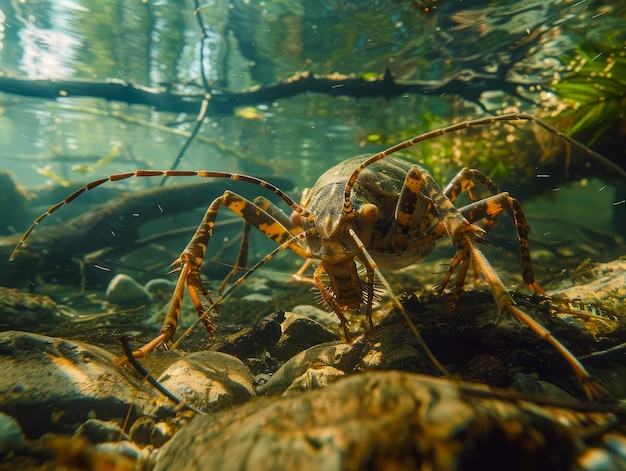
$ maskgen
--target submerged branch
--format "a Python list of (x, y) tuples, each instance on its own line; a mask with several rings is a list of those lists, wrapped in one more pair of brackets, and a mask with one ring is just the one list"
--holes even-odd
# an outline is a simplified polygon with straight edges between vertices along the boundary
[[(209, 181), (199, 183), (161, 187), (129, 193), (123, 193), (106, 203), (97, 205), (64, 223), (49, 225), (57, 215), (50, 216), (51, 221), (46, 220), (33, 232), (14, 261), (9, 263), (9, 256), (22, 235), (0, 236), (0, 285), (18, 287), (34, 282), (39, 273), (54, 273), (59, 282), (73, 283), (69, 278), (80, 276), (78, 260), (83, 259), (86, 255), (104, 248), (131, 251), (139, 238), (139, 228), (145, 224), (160, 217), (179, 215), (199, 207), (206, 207), (214, 199), (223, 194), (225, 187), (251, 199), (264, 192), (259, 187), (238, 181)], [(286, 178), (271, 178), (274, 183), (288, 191), (293, 185)]]
[(308, 73), (300, 73), (272, 85), (236, 92), (211, 88), (210, 93), (202, 91), (195, 94), (181, 93), (165, 88), (159, 89), (135, 85), (116, 79), (101, 81), (75, 79), (71, 80), (44, 79), (36, 80), (0, 75), (0, 92), (49, 99), (76, 97), (92, 97), (115, 101), (153, 106), (156, 110), (199, 114), (204, 99), (208, 99), (207, 115), (232, 115), (237, 107), (252, 106), (309, 92), (336, 96), (365, 97), (383, 97), (388, 99), (408, 93), (427, 94), (454, 94), (477, 104), (485, 91), (500, 90), (519, 97), (518, 87), (526, 84), (512, 82), (499, 74), (481, 74), (468, 70), (463, 70), (442, 81), (396, 81), (389, 70), (373, 79), (351, 75), (316, 75)]

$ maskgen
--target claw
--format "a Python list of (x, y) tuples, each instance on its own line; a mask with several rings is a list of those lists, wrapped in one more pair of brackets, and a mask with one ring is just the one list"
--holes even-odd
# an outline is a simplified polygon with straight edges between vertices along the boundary
[(554, 337), (550, 331), (523, 312), (511, 304), (507, 304), (507, 300), (503, 300), (504, 304), (504, 310), (526, 325), (540, 338), (546, 341), (556, 349), (560, 355), (570, 366), (577, 378), (583, 390), (590, 401), (606, 397), (608, 397), (607, 391), (600, 385), (592, 380), (591, 376), (579, 360), (558, 340)]
[(586, 396), (590, 402), (603, 402), (611, 398), (610, 393), (601, 385), (596, 381), (589, 377), (582, 378), (578, 377), (580, 383), (584, 391)]
[[(502, 282), (483, 254), (468, 237), (467, 245), (471, 252), (473, 258), (489, 285), (493, 296), (500, 309), (501, 314), (500, 319), (504, 315), (509, 314), (526, 325), (540, 338), (548, 342), (571, 367), (587, 397), (591, 400), (598, 396), (602, 396), (602, 388), (593, 382), (590, 375), (580, 361), (558, 340), (552, 335), (550, 331), (519, 309), (514, 306), (515, 302), (502, 283)], [(544, 292), (534, 281), (530, 286), (538, 291)]]
[(538, 283), (534, 282), (532, 283), (528, 283), (527, 285), (528, 287), (531, 292), (535, 292), (540, 295), (543, 296), (548, 296)]
[(174, 273), (180, 272), (182, 269), (182, 261), (180, 257), (179, 258), (173, 261), (170, 265), (170, 267), (173, 267), (177, 265), (181, 265), (167, 272), (167, 275), (170, 275)]

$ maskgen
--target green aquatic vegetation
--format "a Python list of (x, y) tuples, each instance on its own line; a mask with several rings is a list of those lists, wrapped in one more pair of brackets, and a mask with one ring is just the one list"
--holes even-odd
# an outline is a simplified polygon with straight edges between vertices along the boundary
[(561, 58), (566, 68), (561, 79), (553, 85), (554, 93), (568, 106), (556, 116), (571, 122), (568, 131), (569, 136), (587, 132), (591, 132), (590, 145), (620, 120), (624, 118), (623, 111), (626, 104), (626, 52), (616, 47), (611, 48), (604, 44), (589, 42), (577, 48), (575, 56), (568, 56)]
[[(509, 124), (502, 126), (495, 122), (493, 125), (480, 129), (475, 128), (466, 130), (453, 136), (444, 136), (438, 139), (422, 143), (415, 148), (402, 151), (404, 158), (426, 167), (435, 179), (443, 184), (448, 181), (463, 167), (480, 168), (489, 178), (501, 181), (511, 179), (523, 168), (536, 166), (537, 153), (527, 144), (534, 136), (531, 125)], [(385, 137), (383, 144), (388, 146), (419, 134), (425, 130), (444, 126), (447, 122), (441, 117), (430, 113), (423, 116), (422, 122)]]

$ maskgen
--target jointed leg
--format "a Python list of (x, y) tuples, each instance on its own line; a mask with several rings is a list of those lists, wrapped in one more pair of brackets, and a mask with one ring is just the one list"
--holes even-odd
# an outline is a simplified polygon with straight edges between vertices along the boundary
[(520, 257), (522, 269), (522, 274), (524, 282), (531, 291), (535, 290), (540, 294), (545, 294), (541, 287), (536, 283), (532, 265), (528, 240), (528, 235), (530, 228), (526, 220), (522, 207), (516, 199), (510, 197), (508, 193), (504, 192), (478, 201), (466, 206), (459, 208), (460, 213), (472, 223), (478, 221), (487, 219), (496, 215), (505, 208), (511, 215), (518, 234), (518, 240), (520, 247)]
[(350, 343), (351, 339), (349, 331), (349, 322), (345, 315), (344, 310), (337, 302), (333, 294), (326, 286), (322, 277), (325, 270), (324, 265), (320, 264), (315, 270), (314, 279), (320, 294), (325, 303), (336, 313), (342, 325), (346, 342)]
[[(478, 182), (490, 195), (494, 195), (500, 193), (498, 186), (488, 177), (478, 170), (465, 167), (460, 171), (455, 176), (446, 187), (443, 191), (450, 201), (454, 203), (460, 194), (467, 192), (471, 204), (482, 199), (480, 192), (478, 192), (475, 183)], [(481, 224), (483, 228), (488, 229), (494, 225), (497, 214), (490, 214), (483, 219)], [(474, 219), (476, 222), (478, 219)]]
[(251, 224), (244, 220), (243, 225), (240, 247), (236, 261), (235, 261), (231, 270), (222, 281), (217, 291), (220, 295), (224, 290), (230, 279), (237, 274), (240, 269), (246, 268), (248, 256)]
[(315, 280), (303, 275), (307, 269), (312, 265), (313, 261), (312, 259), (306, 259), (302, 265), (295, 273), (291, 275), (291, 278), (286, 281), (287, 283), (292, 282), (309, 282), (315, 284)]
[[(182, 301), (184, 294), (184, 288), (189, 270), (189, 267), (183, 266), (180, 272), (167, 315), (160, 332), (158, 336), (143, 346), (133, 353), (134, 357), (139, 358), (143, 357), (156, 348), (162, 345), (167, 345), (169, 341), (173, 338), (177, 328), (179, 316), (182, 305)], [(120, 357), (117, 361), (121, 364), (128, 362), (126, 357)]]
[[(536, 283), (532, 266), (527, 235), (531, 231), (519, 202), (504, 192), (500, 193), (496, 184), (481, 172), (475, 169), (464, 168), (456, 175), (442, 192), (452, 204), (460, 194), (467, 191), (471, 204), (458, 209), (461, 213), (470, 223), (481, 222), (481, 227), (488, 230), (494, 223), (497, 216), (503, 209), (508, 212), (516, 227), (520, 249), (520, 256), (524, 283), (532, 290), (536, 290), (539, 294), (545, 294), (540, 286)], [(451, 265), (444, 281), (441, 285), (443, 289), (447, 284), (451, 274), (459, 263), (460, 254), (457, 254)], [(476, 181), (492, 195), (480, 200), (481, 194), (476, 191)], [(434, 233), (443, 237), (445, 225), (435, 229)], [(462, 286), (465, 276), (459, 276)], [(433, 204), (433, 211), (437, 211)]]
[[(265, 211), (246, 199), (234, 193), (227, 191), (221, 196), (215, 199), (208, 208), (194, 235), (180, 256), (173, 264), (181, 263), (181, 267), (179, 277), (169, 310), (159, 336), (137, 351), (137, 356), (142, 356), (160, 345), (166, 345), (175, 335), (182, 304), (185, 282), (196, 311), (210, 334), (214, 334), (215, 330), (207, 312), (215, 308), (208, 291), (205, 287), (200, 276), (200, 270), (208, 243), (212, 235), (219, 208), (223, 205), (243, 218), (245, 223), (258, 229), (268, 237), (282, 244), (292, 239), (294, 235), (281, 223)], [(288, 247), (305, 258), (307, 253), (300, 245), (292, 244)], [(198, 293), (202, 294), (209, 303), (209, 307), (205, 307), (201, 301)]]
[(515, 302), (507, 291), (502, 282), (483, 254), (469, 237), (466, 237), (466, 244), (471, 252), (472, 258), (479, 267), (481, 271), (487, 280), (494, 298), (500, 309), (502, 315), (507, 314), (511, 315), (528, 326), (538, 337), (546, 341), (555, 348), (562, 358), (569, 364), (580, 383), (585, 393), (590, 400), (598, 399), (605, 395), (606, 391), (600, 385), (593, 381), (590, 375), (578, 359), (558, 340), (544, 327), (515, 306)]
[(426, 205), (421, 205), (425, 210), (420, 214), (416, 214), (419, 199), (424, 197), (421, 193), (421, 189), (423, 181), (418, 167), (415, 166), (410, 169), (406, 176), (401, 190), (399, 196), (394, 215), (394, 232), (395, 230), (393, 250), (402, 250), (406, 248), (408, 243), (408, 235), (414, 220), (425, 220), (424, 216)]
[[(371, 282), (372, 294), (373, 296), (373, 284), (374, 276), (377, 276), (379, 280), (383, 285), (391, 299), (395, 307), (400, 311), (413, 334), (435, 367), (445, 376), (450, 377), (452, 376), (432, 352), (423, 338), (419, 330), (407, 314), (403, 306), (395, 295), (391, 287), (378, 268), (376, 263), (366, 249), (364, 244), (353, 229), (349, 229), (349, 234), (357, 244), (360, 251), (359, 259), (366, 268), (368, 273), (368, 282)], [(373, 323), (371, 319), (371, 308), (372, 296), (368, 297), (368, 315), (370, 326), (370, 332), (373, 332)]]
[[(442, 223), (445, 227), (453, 242), (457, 247), (457, 251), (446, 276), (446, 281), (459, 263), (461, 264), (459, 277), (464, 278), (470, 259), (487, 281), (493, 296), (500, 310), (501, 315), (506, 314), (511, 315), (524, 323), (540, 337), (550, 343), (569, 364), (590, 399), (601, 395), (602, 391), (597, 385), (593, 383), (589, 374), (584, 367), (567, 348), (552, 336), (550, 332), (516, 307), (513, 299), (507, 291), (499, 277), (477, 246), (477, 236), (481, 231), (471, 224), (458, 209), (456, 209), (434, 181), (430, 175), (423, 174), (425, 192), (430, 197)], [(517, 202), (504, 193), (476, 203), (465, 210), (470, 216), (474, 210), (474, 217), (495, 210), (494, 203), (502, 204), (508, 202), (520, 225), (526, 227), (522, 211)], [(462, 289), (462, 283), (456, 282), (455, 295)], [(525, 238), (527, 231), (521, 232), (518, 225), (518, 233)]]
[[(246, 267), (248, 256), (251, 224), (244, 218), (241, 243), (237, 259), (232, 269), (222, 282), (218, 289), (218, 293), (222, 293), (231, 278), (236, 275), (239, 270)], [(298, 227), (294, 227), (289, 218), (282, 211), (266, 198), (259, 196), (253, 200), (254, 205), (267, 213), (286, 228), (288, 229), (291, 234), (296, 234), (302, 232), (302, 228)]]

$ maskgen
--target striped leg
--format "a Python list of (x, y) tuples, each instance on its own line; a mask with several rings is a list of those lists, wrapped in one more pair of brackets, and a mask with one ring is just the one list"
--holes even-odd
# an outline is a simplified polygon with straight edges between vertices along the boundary
[[(536, 291), (540, 294), (546, 294), (536, 281), (532, 266), (528, 241), (528, 236), (530, 229), (521, 206), (518, 201), (505, 192), (500, 193), (496, 184), (484, 174), (476, 169), (464, 168), (455, 176), (443, 191), (444, 195), (453, 203), (461, 193), (466, 192), (470, 198), (471, 204), (458, 209), (470, 223), (481, 222), (481, 227), (487, 230), (492, 227), (498, 214), (505, 209), (513, 221), (517, 230), (523, 279), (531, 291)], [(477, 182), (492, 195), (481, 200), (481, 195), (476, 188)], [(452, 274), (450, 269), (441, 285), (441, 289), (445, 288)], [(453, 271), (459, 262), (457, 261), (450, 267)], [(438, 233), (444, 236), (443, 230), (439, 229)]]
[(536, 291), (542, 295), (546, 294), (537, 282), (536, 283), (532, 265), (528, 240), (528, 235), (530, 228), (526, 221), (522, 207), (516, 199), (510, 197), (508, 193), (503, 192), (465, 206), (459, 209), (462, 215), (467, 218), (470, 222), (492, 219), (502, 210), (506, 209), (511, 213), (513, 221), (517, 229), (523, 280), (531, 291)]
[[(462, 288), (464, 279), (471, 259), (475, 270), (480, 272), (488, 282), (490, 289), (502, 315), (510, 315), (527, 325), (534, 333), (554, 347), (561, 356), (570, 366), (590, 399), (601, 397), (604, 391), (601, 387), (592, 381), (591, 377), (584, 367), (576, 357), (544, 327), (539, 324), (515, 306), (515, 302), (504, 286), (497, 274), (477, 245), (482, 239), (481, 233), (482, 229), (472, 225), (463, 215), (461, 211), (455, 208), (430, 175), (425, 172), (422, 176), (424, 181), (424, 191), (431, 199), (441, 220), (457, 249), (447, 274), (445, 284), (451, 275), (460, 264), (454, 295), (457, 296)], [(465, 208), (465, 212), (469, 215), (471, 220), (482, 215), (502, 211), (497, 205), (509, 206), (519, 220), (518, 231), (520, 235), (526, 236), (528, 230), (520, 231), (521, 226), (524, 230), (527, 226), (519, 204), (505, 193), (475, 203)]]
[[(226, 276), (218, 289), (218, 293), (222, 293), (230, 280), (233, 277), (238, 273), (240, 269), (245, 269), (247, 265), (249, 248), (250, 232), (252, 225), (244, 218), (243, 226), (242, 237), (238, 256), (231, 271)], [(253, 200), (254, 205), (263, 210), (289, 230), (291, 234), (296, 234), (302, 232), (302, 227), (295, 228), (291, 222), (290, 218), (286, 216), (283, 211), (266, 198), (259, 196)]]
[[(472, 204), (482, 199), (481, 192), (477, 191), (476, 182), (478, 182), (484, 189), (488, 191), (490, 195), (494, 195), (500, 193), (498, 186), (488, 177), (478, 170), (465, 167), (459, 171), (446, 187), (443, 192), (453, 204), (461, 193), (467, 193)], [(495, 222), (496, 214), (487, 216), (482, 222), (482, 227), (486, 229), (492, 227)]]
[[(255, 227), (277, 243), (282, 244), (293, 238), (293, 235), (281, 222), (252, 202), (227, 190), (222, 196), (214, 200), (209, 207), (195, 233), (179, 258), (172, 265), (181, 264), (179, 277), (170, 307), (159, 336), (135, 352), (135, 356), (143, 356), (155, 348), (161, 345), (167, 346), (175, 334), (182, 305), (185, 282), (196, 311), (201, 318), (208, 332), (213, 335), (216, 331), (208, 315), (215, 310), (208, 291), (205, 287), (200, 275), (200, 271), (207, 247), (213, 232), (216, 220), (220, 207), (225, 207), (242, 217), (246, 225)], [(288, 247), (303, 257), (307, 256), (305, 250), (299, 245), (293, 244)], [(210, 304), (207, 308), (200, 299), (199, 293), (203, 295)]]

